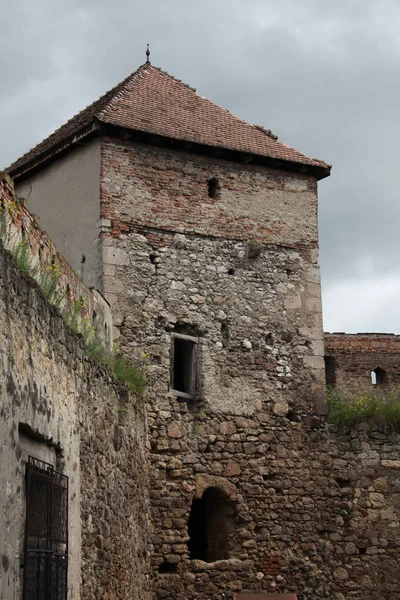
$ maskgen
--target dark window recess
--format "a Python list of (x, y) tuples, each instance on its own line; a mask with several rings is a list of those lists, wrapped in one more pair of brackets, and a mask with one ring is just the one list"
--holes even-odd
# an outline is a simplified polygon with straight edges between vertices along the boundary
[(216, 488), (208, 488), (204, 493), (201, 499), (194, 499), (192, 505), (188, 525), (189, 540), (188, 545), (191, 559), (195, 559), (202, 560), (206, 562), (212, 562), (229, 558), (231, 553), (232, 539), (235, 531), (234, 508), (234, 504), (230, 501)]
[(178, 334), (173, 334), (172, 343), (171, 378), (171, 387), (173, 391), (185, 397), (190, 398), (194, 395), (195, 391), (196, 360), (197, 348), (197, 339), (189, 336), (185, 336)]
[(218, 194), (219, 188), (218, 180), (215, 178), (213, 178), (208, 181), (208, 196), (215, 199), (216, 198)]
[(336, 360), (334, 357), (326, 356), (324, 360), (325, 360), (325, 373), (326, 385), (329, 387), (335, 387), (336, 385)]
[(68, 542), (68, 478), (64, 475), (55, 471), (52, 465), (29, 456), (26, 471), (26, 523), (24, 557), (24, 573), (23, 600), (67, 600)]
[(379, 367), (378, 366), (375, 370), (371, 371), (371, 383), (374, 385), (383, 385), (387, 383), (387, 375), (385, 370)]
[(176, 573), (178, 569), (177, 567), (178, 567), (177, 563), (176, 563), (165, 562), (158, 566), (158, 572), (161, 574)]

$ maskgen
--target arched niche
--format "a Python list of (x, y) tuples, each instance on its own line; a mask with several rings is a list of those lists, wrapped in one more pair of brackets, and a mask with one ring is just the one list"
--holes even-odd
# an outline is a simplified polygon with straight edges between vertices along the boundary
[(387, 382), (387, 374), (385, 370), (378, 366), (378, 367), (371, 371), (371, 381), (372, 385), (385, 385)]
[(231, 558), (235, 543), (236, 526), (235, 521), (235, 503), (224, 491), (216, 487), (208, 487), (201, 496), (193, 499), (188, 524), (188, 533), (189, 537), (188, 546), (191, 559), (201, 560), (210, 563)]

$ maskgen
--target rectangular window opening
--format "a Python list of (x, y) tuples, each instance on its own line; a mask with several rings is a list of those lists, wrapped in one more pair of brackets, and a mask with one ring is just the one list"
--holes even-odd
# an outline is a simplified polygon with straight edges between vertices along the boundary
[(189, 399), (193, 398), (195, 392), (196, 364), (197, 346), (198, 342), (197, 338), (181, 334), (172, 334), (171, 363), (171, 388), (174, 393), (181, 397)]
[(26, 468), (26, 520), (24, 560), (24, 575), (23, 600), (66, 600), (67, 596), (68, 544), (68, 478), (55, 470), (52, 464), (43, 461), (29, 456)]

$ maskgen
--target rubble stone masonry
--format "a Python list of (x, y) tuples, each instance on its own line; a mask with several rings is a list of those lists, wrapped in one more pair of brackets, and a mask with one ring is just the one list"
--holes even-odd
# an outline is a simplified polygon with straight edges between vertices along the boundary
[[(154, 545), (155, 598), (170, 600), (201, 600), (231, 598), (234, 591), (296, 591), (305, 599), (388, 598), (400, 591), (398, 583), (398, 437), (363, 431), (329, 433), (324, 422), (324, 366), (317, 236), (317, 205), (316, 182), (313, 178), (127, 143), (109, 139), (102, 144), (101, 189), (103, 227), (104, 292), (111, 305), (122, 348), (131, 355), (149, 352), (150, 378), (148, 425), (152, 455), (151, 506), (155, 528)], [(190, 558), (189, 522), (191, 509), (207, 489), (219, 490), (227, 514), (218, 521), (222, 534), (212, 542), (220, 549), (220, 560), (207, 561)], [(172, 334), (185, 334), (197, 339), (196, 392), (192, 399), (180, 398), (170, 390)], [(217, 197), (209, 197), (207, 184), (214, 177), (218, 183)]]
[[(387, 600), (400, 597), (400, 434), (361, 425), (351, 429), (336, 430), (325, 423), (325, 378), (317, 231), (317, 181), (312, 177), (106, 138), (101, 141), (101, 207), (99, 251), (103, 259), (102, 290), (111, 307), (115, 335), (127, 356), (147, 360), (149, 367), (145, 420), (139, 404), (134, 407), (103, 369), (86, 356), (83, 347), (31, 281), (17, 272), (7, 252), (0, 255), (0, 309), (2, 422), (0, 453), (0, 506), (6, 538), (0, 538), (0, 591), (7, 600), (18, 599), (21, 532), (13, 533), (23, 522), (23, 471), (19, 449), (19, 424), (23, 422), (57, 448), (59, 465), (70, 478), (70, 598), (86, 600), (232, 600), (234, 592), (296, 592), (301, 600)], [(345, 352), (332, 342), (328, 350), (341, 359)], [(67, 243), (70, 235), (67, 224), (63, 234)]]
[(145, 452), (145, 424), (140, 406), (132, 404), (125, 390), (115, 384), (106, 370), (86, 355), (82, 342), (63, 322), (57, 310), (49, 305), (35, 283), (18, 271), (10, 254), (0, 245), (0, 567), (0, 599), (5, 600), (21, 600), (24, 568), (25, 496), (25, 470), (24, 439), (28, 436), (29, 443), (35, 447), (39, 445), (56, 457), (55, 468), (69, 477), (69, 509), (68, 532), (69, 541), (68, 600), (101, 600), (122, 598), (149, 600), (148, 558), (150, 553), (148, 504), (147, 462)]

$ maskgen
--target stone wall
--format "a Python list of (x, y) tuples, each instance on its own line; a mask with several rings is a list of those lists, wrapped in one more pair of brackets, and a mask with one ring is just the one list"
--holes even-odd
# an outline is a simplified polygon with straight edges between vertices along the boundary
[[(317, 236), (317, 199), (315, 178), (293, 177), (286, 173), (198, 157), (137, 145), (121, 145), (110, 141), (102, 146), (102, 175), (101, 194), (103, 223), (108, 222), (109, 232), (103, 234), (104, 293), (111, 305), (117, 335), (121, 331), (124, 350), (147, 349), (154, 358), (158, 384), (154, 394), (165, 393), (169, 387), (169, 363), (170, 333), (177, 323), (192, 324), (201, 338), (199, 376), (202, 398), (222, 411), (251, 414), (258, 404), (260, 392), (266, 395), (269, 403), (285, 400), (301, 411), (324, 410), (324, 375), (323, 342)], [(219, 192), (217, 198), (208, 198), (207, 181), (212, 177), (218, 178)]]
[[(324, 512), (323, 492), (306, 489), (315, 469), (312, 453), (302, 453), (324, 407), (323, 349), (317, 239), (316, 183), (315, 179), (136, 145), (123, 145), (109, 139), (102, 147), (102, 223), (108, 219), (109, 233), (103, 234), (104, 292), (111, 305), (123, 350), (129, 355), (146, 350), (150, 355), (149, 430), (153, 466), (151, 489), (153, 521), (156, 525), (153, 562), (157, 580), (157, 597), (183, 600), (231, 597), (234, 590), (244, 589), (313, 589), (303, 568), (292, 569), (292, 552), (303, 565), (309, 558), (308, 544), (316, 543), (316, 524)], [(230, 559), (209, 563), (189, 559), (188, 524), (192, 504), (209, 487), (221, 489), (234, 513), (235, 527), (230, 532)], [(186, 402), (170, 391), (171, 336), (176, 332), (198, 337), (196, 397)], [(212, 177), (218, 180), (218, 195), (210, 199), (207, 183)], [(310, 508), (316, 513), (315, 524), (310, 525)], [(292, 493), (288, 483), (297, 481)], [(322, 581), (314, 588), (322, 591)], [(290, 497), (290, 507), (284, 503)]]
[(378, 368), (384, 371), (382, 383), (378, 382), (379, 386), (399, 385), (400, 381), (400, 337), (393, 334), (371, 333), (360, 334), (326, 333), (324, 337), (325, 341), (325, 355), (327, 379), (327, 384), (348, 390), (367, 389), (372, 387), (371, 372)]
[(21, 594), (25, 513), (25, 464), (27, 449), (48, 461), (54, 457), (54, 466), (69, 477), (69, 600), (86, 600), (129, 597), (138, 600), (149, 599), (148, 556), (150, 549), (148, 514), (147, 467), (145, 452), (145, 427), (140, 405), (135, 405), (124, 390), (115, 384), (106, 370), (86, 356), (81, 340), (64, 324), (55, 308), (48, 305), (41, 292), (33, 281), (18, 271), (9, 253), (1, 245), (0, 250), (0, 463), (0, 594), (1, 600), (20, 600)]
[[(155, 526), (153, 564), (155, 579), (154, 598), (168, 600), (230, 599), (236, 590), (298, 592), (304, 600), (365, 598), (381, 600), (399, 592), (398, 553), (399, 510), (397, 497), (399, 436), (359, 430), (352, 432), (329, 432), (321, 417), (323, 411), (324, 374), (316, 216), (316, 181), (275, 171), (109, 140), (102, 146), (102, 200), (104, 292), (112, 307), (116, 332), (127, 355), (149, 352), (150, 372), (148, 427), (152, 465), (151, 496), (152, 519)], [(220, 503), (211, 521), (222, 533), (212, 539), (214, 550), (226, 540), (218, 558), (211, 552), (211, 562), (190, 557), (193, 509), (209, 489), (220, 491)], [(196, 392), (190, 400), (171, 392), (171, 346), (176, 333), (197, 338)], [(208, 197), (207, 182), (213, 177), (219, 181), (216, 198)]]
[(319, 533), (320, 541), (317, 550), (329, 566), (326, 575), (330, 580), (331, 589), (336, 591), (335, 597), (341, 600), (357, 599), (380, 600), (400, 597), (400, 434), (362, 424), (352, 429), (330, 429), (328, 453), (321, 453), (320, 460), (324, 467), (329, 492), (326, 496), (326, 526)]
[[(30, 282), (16, 273), (6, 255), (1, 314), (5, 370), (1, 382), (7, 409), (6, 434), (17, 444), (18, 423), (26, 423), (54, 445), (60, 465), (71, 477), (70, 506), (77, 516), (77, 498), (80, 492), (82, 528), (75, 519), (70, 587), (73, 600), (79, 592), (80, 553), (82, 557), (82, 598), (141, 598), (159, 600), (230, 600), (236, 591), (297, 592), (303, 600), (383, 600), (400, 596), (400, 486), (400, 434), (371, 429), (335, 430), (324, 423), (324, 362), (318, 258), (316, 181), (312, 178), (108, 139), (101, 147), (101, 239), (104, 292), (112, 308), (114, 329), (127, 356), (149, 355), (149, 391), (147, 395), (147, 447), (151, 452), (151, 473), (147, 477), (143, 421), (108, 375), (85, 356), (83, 349)], [(196, 388), (190, 398), (171, 392), (171, 357), (176, 333), (196, 340)], [(211, 552), (202, 560), (194, 549), (196, 522), (206, 498), (213, 531)], [(0, 475), (6, 498), (5, 519), (21, 523), (22, 498), (18, 515), (7, 490), (21, 494), (21, 464), (14, 477)], [(7, 593), (18, 577), (17, 542), (9, 535), (11, 547), (1, 548)], [(0, 464), (14, 465), (16, 448), (4, 445)], [(208, 181), (217, 178), (217, 194), (208, 196)], [(4, 379), (11, 369), (13, 384), (7, 387)], [(148, 555), (152, 555), (152, 576), (148, 578)], [(154, 533), (150, 536), (148, 496)], [(22, 333), (22, 350), (15, 342)], [(34, 389), (31, 395), (24, 393), (24, 386)]]

